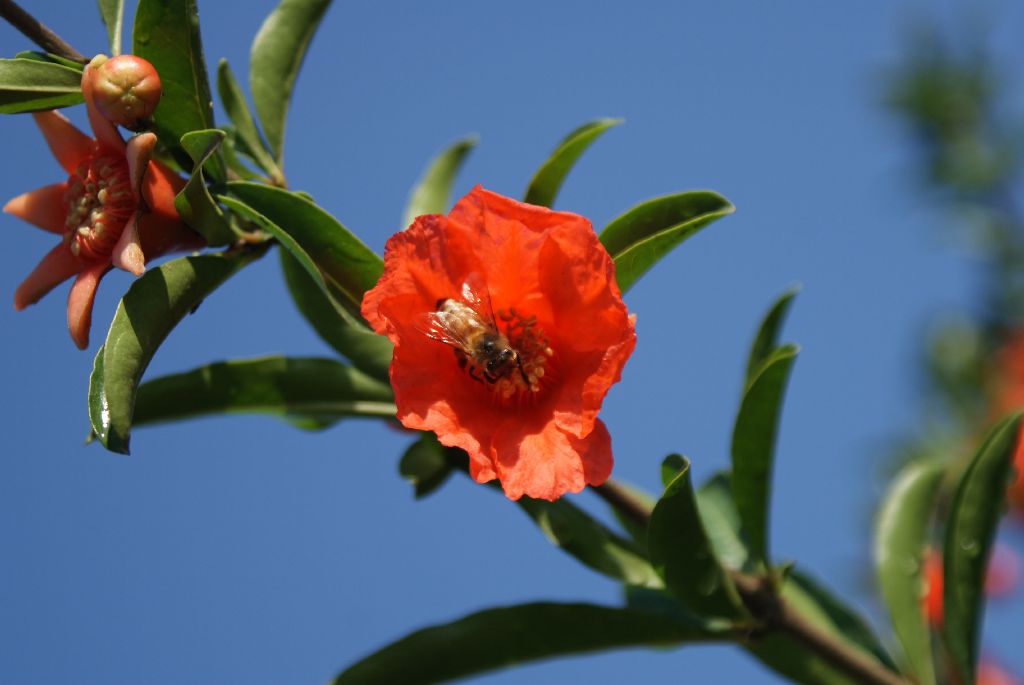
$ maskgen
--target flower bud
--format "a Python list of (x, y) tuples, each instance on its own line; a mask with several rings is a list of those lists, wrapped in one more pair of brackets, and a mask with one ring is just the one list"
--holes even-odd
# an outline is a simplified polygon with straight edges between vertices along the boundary
[(96, 69), (93, 81), (93, 92), (96, 108), (104, 117), (113, 123), (135, 130), (154, 112), (161, 95), (161, 82), (155, 69), (147, 60), (131, 55), (121, 55), (102, 61), (100, 57), (92, 61), (89, 68)]

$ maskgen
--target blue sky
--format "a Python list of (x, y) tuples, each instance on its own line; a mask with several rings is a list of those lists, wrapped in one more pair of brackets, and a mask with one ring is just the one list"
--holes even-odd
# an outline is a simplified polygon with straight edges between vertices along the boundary
[[(570, 176), (556, 205), (602, 224), (644, 198), (685, 189), (714, 188), (739, 209), (686, 244), (629, 292), (626, 304), (638, 315), (636, 351), (601, 413), (613, 436), (617, 477), (656, 491), (660, 459), (672, 451), (690, 456), (698, 481), (724, 466), (747, 346), (764, 308), (789, 284), (803, 283), (785, 335), (804, 347), (793, 375), (778, 450), (772, 528), (773, 548), (878, 616), (868, 594), (870, 506), (881, 490), (887, 440), (913, 428), (918, 406), (918, 353), (928, 322), (970, 304), (978, 265), (936, 230), (946, 221), (918, 192), (912, 159), (900, 128), (880, 106), (880, 75), (900, 54), (900, 39), (916, 9), (908, 3), (477, 3), (337, 3), (329, 10), (299, 80), (286, 138), (286, 172), (293, 188), (307, 191), (377, 251), (399, 224), (408, 190), (432, 154), (468, 132), (482, 138), (457, 182), (458, 195), (477, 184), (515, 197), (559, 138), (583, 121), (610, 115), (627, 119), (590, 149)], [(542, 599), (618, 603), (618, 589), (548, 544), (516, 506), (459, 477), (426, 501), (416, 502), (395, 469), (408, 437), (377, 423), (351, 421), (312, 435), (260, 416), (210, 419), (137, 431), (131, 458), (84, 446), (86, 378), (110, 317), (130, 278), (118, 272), (100, 286), (89, 353), (78, 353), (65, 333), (64, 287), (24, 313), (0, 306), (5, 441), (0, 476), (0, 681), (15, 683), (319, 683), (352, 661), (416, 628), (486, 607)], [(273, 255), (231, 280), (175, 331), (149, 368), (150, 378), (216, 360), (274, 353), (330, 354), (291, 307)], [(634, 651), (556, 661), (472, 679), (473, 683), (650, 682), (778, 682), (755, 662), (732, 648), (695, 647), (671, 652)], [(273, 0), (199, 0), (208, 63), (223, 57), (245, 75), (249, 44)], [(29, 117), (5, 117), (0, 123), (7, 163), (0, 170), (4, 198), (62, 178)], [(24, 4), (85, 54), (105, 51), (105, 34), (92, 4), (37, 0)], [(9, 298), (53, 238), (5, 215), (0, 222), (8, 246), (0, 255), (0, 292)], [(1021, 598), (990, 610), (986, 642), (994, 656), (1024, 674), (1024, 656), (1013, 646), (1024, 625)], [(1007, 62), (1023, 56), (1012, 43), (1024, 9), (998, 4), (993, 38)], [(31, 46), (10, 28), (0, 27), (4, 56)], [(962, 16), (965, 3), (945, 3), (946, 18)]]

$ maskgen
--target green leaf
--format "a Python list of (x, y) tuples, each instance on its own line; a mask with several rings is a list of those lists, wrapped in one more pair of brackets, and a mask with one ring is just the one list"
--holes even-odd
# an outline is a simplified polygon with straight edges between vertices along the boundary
[(282, 159), (285, 123), (294, 85), (307, 49), (330, 0), (282, 0), (264, 21), (253, 42), (251, 49), (249, 83), (255, 109), (274, 157), (280, 165)]
[(387, 381), (393, 348), (387, 339), (372, 332), (344, 310), (325, 292), (326, 286), (318, 271), (314, 277), (293, 254), (286, 249), (279, 250), (282, 271), (289, 290), (297, 307), (322, 340), (371, 376)]
[(776, 438), (784, 395), (791, 368), (799, 349), (793, 345), (785, 345), (776, 349), (762, 365), (759, 373), (750, 382), (744, 393), (734, 427), (732, 439), (732, 483), (734, 498), (753, 559), (768, 565), (768, 526), (771, 476)]
[(696, 497), (699, 511), (707, 536), (718, 559), (728, 568), (739, 570), (747, 566), (749, 555), (747, 545), (741, 534), (741, 523), (734, 503), (732, 489), (728, 472), (723, 471), (714, 475), (697, 490)]
[(800, 287), (793, 287), (786, 291), (777, 299), (763, 319), (751, 348), (745, 377), (747, 385), (753, 380), (764, 363), (778, 346), (780, 332), (793, 301)]
[(121, 54), (121, 40), (123, 16), (123, 0), (97, 0), (97, 5), (103, 22), (107, 30), (108, 38), (112, 56), (116, 56)]
[(679, 467), (674, 478), (667, 484), (664, 493), (652, 512), (648, 535), (648, 548), (651, 562), (665, 581), (666, 586), (690, 610), (697, 614), (734, 617), (743, 615), (742, 603), (730, 579), (719, 562), (707, 537), (690, 480), (689, 462), (674, 455), (665, 460), (664, 470), (675, 464)]
[(326, 359), (270, 356), (260, 358), (213, 363), (187, 372), (160, 377), (139, 386), (135, 404), (134, 426), (224, 414), (265, 414), (299, 421), (314, 427), (323, 427), (346, 417), (393, 417), (396, 411), (389, 386), (337, 361)]
[(221, 59), (218, 66), (217, 79), (218, 92), (226, 112), (236, 131), (237, 140), (243, 147), (245, 152), (279, 185), (284, 184), (281, 170), (269, 153), (261, 137), (243, 94), (226, 60)]
[(26, 59), (51, 64), (55, 64), (69, 68), (78, 72), (80, 78), (84, 70), (85, 65), (55, 54), (36, 51), (21, 51), (15, 54), (15, 59)]
[(935, 678), (929, 629), (921, 605), (923, 555), (928, 545), (929, 525), (935, 509), (935, 500), (944, 472), (943, 466), (935, 462), (917, 462), (906, 466), (893, 482), (879, 511), (876, 526), (875, 556), (877, 577), (881, 595), (889, 614), (894, 631), (904, 651), (909, 673), (922, 685), (934, 685)]
[[(610, 511), (623, 528), (638, 546), (646, 554), (648, 531), (647, 525), (639, 522), (632, 516), (623, 513), (619, 507), (611, 506)], [(656, 499), (647, 491), (621, 480), (616, 480), (615, 485), (635, 501), (647, 511), (651, 511), (656, 503)]]
[(306, 253), (341, 297), (341, 303), (353, 314), (358, 315), (363, 294), (375, 285), (383, 272), (383, 261), (331, 215), (314, 203), (296, 193), (278, 188), (247, 182), (233, 182), (228, 184), (229, 192), (267, 219), (282, 232), (287, 234), (288, 242), (282, 240), (282, 235), (273, 234), (286, 245), (293, 241)]
[[(191, 161), (179, 144), (185, 133), (214, 128), (212, 101), (200, 37), (199, 22), (195, 0), (139, 0), (135, 14), (133, 33), (133, 53), (149, 61), (157, 71), (161, 81), (163, 94), (153, 116), (155, 133), (185, 169), (191, 168)], [(209, 162), (207, 171), (213, 179), (220, 181), (226, 177), (223, 163), (218, 157)]]
[(75, 105), (82, 102), (81, 85), (82, 71), (36, 58), (17, 58), (15, 59), (0, 59), (0, 114), (10, 114), (48, 110)]
[(237, 237), (221, 210), (214, 201), (205, 183), (203, 169), (225, 137), (225, 132), (215, 129), (196, 131), (185, 134), (181, 140), (182, 147), (194, 162), (189, 180), (174, 200), (175, 207), (183, 220), (203, 237), (210, 246), (226, 245), (235, 241)]
[(402, 227), (408, 227), (416, 217), (427, 214), (444, 214), (448, 211), (452, 186), (455, 176), (468, 154), (478, 142), (474, 135), (457, 141), (433, 158), (421, 177), (411, 192), (403, 218)]
[(154, 353), (173, 328), (207, 296), (229, 277), (261, 254), (258, 249), (243, 253), (206, 255), (179, 258), (149, 270), (133, 283), (118, 305), (104, 344), (98, 351), (89, 385), (89, 411), (92, 430), (107, 450), (127, 454), (138, 383)]
[(535, 173), (529, 184), (524, 197), (524, 201), (531, 204), (551, 207), (566, 176), (583, 152), (602, 134), (610, 128), (621, 123), (623, 119), (609, 119), (605, 118), (584, 124), (567, 135)]
[(616, 534), (585, 512), (572, 504), (565, 498), (551, 502), (523, 497), (518, 500), (518, 504), (534, 521), (550, 541), (590, 568), (609, 577), (628, 584), (652, 587), (661, 587), (661, 580), (641, 550), (632, 542)]
[(1017, 413), (1003, 420), (992, 429), (962, 476), (957, 486), (948, 515), (943, 549), (944, 605), (943, 636), (956, 672), (962, 682), (974, 682), (983, 610), (983, 585), (991, 547), (1006, 501), (1005, 493), (1011, 477), (1011, 461), (1018, 438), (1021, 415)]
[(692, 191), (650, 199), (632, 208), (609, 223), (599, 234), (599, 238), (615, 262), (616, 279), (621, 291), (625, 292), (658, 261), (681, 243), (708, 224), (735, 211), (734, 206), (722, 196), (710, 191)]
[(414, 486), (415, 498), (420, 499), (432, 493), (444, 483), (454, 470), (453, 460), (448, 454), (462, 452), (456, 448), (449, 448), (442, 445), (432, 433), (423, 433), (420, 438), (407, 449), (400, 460), (399, 469), (400, 475)]
[(637, 610), (578, 604), (535, 603), (481, 611), (448, 624), (429, 627), (415, 632), (353, 664), (333, 681), (333, 685), (380, 685), (384, 684), (421, 685), (444, 682), (487, 671), (546, 658), (628, 647), (661, 647), (723, 639), (723, 635), (697, 622), (688, 623), (666, 615)]

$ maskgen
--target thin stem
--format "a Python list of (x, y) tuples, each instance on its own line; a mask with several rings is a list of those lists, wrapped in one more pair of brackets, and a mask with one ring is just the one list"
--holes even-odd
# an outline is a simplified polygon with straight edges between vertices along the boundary
[(90, 60), (77, 51), (23, 9), (12, 0), (0, 0), (0, 18), (4, 19), (46, 52), (77, 62), (84, 64)]
[[(786, 633), (838, 669), (862, 683), (869, 685), (911, 685), (909, 681), (903, 678), (869, 656), (822, 630), (796, 611), (776, 593), (770, 578), (754, 576), (731, 570), (730, 575), (746, 607), (761, 625), (764, 630)], [(622, 515), (642, 526), (646, 526), (650, 520), (650, 508), (620, 485), (611, 480), (594, 488), (595, 492)]]

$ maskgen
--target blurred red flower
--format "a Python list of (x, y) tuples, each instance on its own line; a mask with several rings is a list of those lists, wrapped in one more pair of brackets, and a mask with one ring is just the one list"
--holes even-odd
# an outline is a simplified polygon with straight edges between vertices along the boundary
[(140, 276), (147, 261), (178, 248), (201, 247), (203, 240), (180, 221), (172, 200), (185, 182), (161, 163), (150, 160), (157, 137), (151, 133), (139, 134), (125, 143), (114, 125), (98, 112), (93, 92), (98, 70), (92, 63), (83, 71), (82, 90), (94, 138), (85, 135), (56, 110), (32, 114), (54, 157), (69, 176), (66, 180), (37, 189), (9, 200), (2, 210), (61, 237), (61, 242), (48, 252), (15, 292), (14, 305), (18, 311), (34, 303), (66, 279), (76, 276), (69, 294), (67, 312), (69, 332), (78, 348), (87, 348), (95, 292), (101, 278), (114, 266)]
[(1002, 668), (991, 661), (983, 659), (978, 666), (976, 680), (976, 685), (1024, 685), (1024, 681), (1017, 678), (1007, 672)]
[(612, 466), (610, 435), (597, 415), (608, 388), (617, 381), (635, 343), (634, 326), (615, 283), (613, 263), (585, 217), (518, 202), (477, 187), (456, 204), (448, 216), (419, 216), (408, 229), (391, 237), (386, 244), (384, 275), (363, 299), (362, 312), (375, 331), (387, 336), (395, 345), (390, 371), (400, 421), (408, 428), (433, 431), (444, 445), (461, 447), (468, 453), (470, 473), (478, 483), (498, 478), (510, 499), (526, 496), (551, 500), (606, 481)]
[[(984, 591), (987, 595), (995, 597), (1006, 595), (1015, 589), (1020, 580), (1021, 562), (1016, 553), (1010, 548), (1000, 543), (996, 543), (991, 554), (986, 572)], [(923, 571), (924, 591), (922, 599), (922, 609), (929, 624), (939, 628), (943, 622), (943, 572), (941, 551), (930, 549), (924, 554)]]

